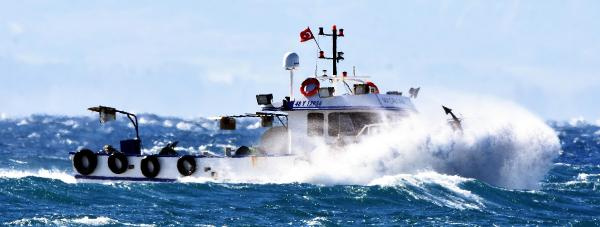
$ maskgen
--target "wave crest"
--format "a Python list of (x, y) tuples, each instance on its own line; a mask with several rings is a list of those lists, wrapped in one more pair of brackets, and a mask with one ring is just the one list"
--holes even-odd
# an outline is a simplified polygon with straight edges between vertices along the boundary
[(50, 179), (59, 180), (65, 183), (73, 184), (77, 182), (75, 177), (65, 172), (66, 171), (54, 170), (40, 169), (36, 171), (16, 170), (8, 169), (0, 169), (0, 178), (19, 179), (29, 177), (34, 177)]

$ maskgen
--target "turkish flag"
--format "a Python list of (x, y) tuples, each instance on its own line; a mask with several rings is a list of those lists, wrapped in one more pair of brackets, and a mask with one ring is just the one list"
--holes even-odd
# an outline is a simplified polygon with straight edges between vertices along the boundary
[(304, 42), (315, 38), (314, 37), (314, 36), (309, 27), (308, 26), (305, 30), (300, 33), (300, 38), (301, 40), (299, 41)]

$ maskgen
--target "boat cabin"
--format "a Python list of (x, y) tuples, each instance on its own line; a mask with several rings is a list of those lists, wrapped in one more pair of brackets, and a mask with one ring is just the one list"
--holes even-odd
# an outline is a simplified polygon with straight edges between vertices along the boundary
[[(294, 53), (287, 53), (283, 61), (285, 69), (290, 71), (290, 94), (283, 101), (273, 103), (273, 94), (261, 94), (256, 96), (257, 102), (263, 110), (255, 114), (225, 117), (221, 119), (221, 129), (231, 129), (235, 122), (234, 117), (261, 117), (263, 125), (271, 126), (273, 119), (278, 119), (282, 124), (267, 130), (261, 139), (261, 144), (258, 148), (270, 152), (283, 149), (288, 153), (301, 147), (311, 147), (311, 143), (318, 143), (322, 142), (332, 145), (342, 145), (355, 142), (362, 136), (375, 132), (382, 124), (396, 121), (416, 111), (411, 99), (418, 93), (418, 89), (410, 89), (411, 97), (403, 96), (401, 92), (393, 91), (381, 93), (378, 88), (373, 82), (367, 81), (368, 77), (354, 75), (350, 76), (345, 71), (338, 75), (337, 64), (343, 59), (343, 52), (337, 52), (337, 37), (343, 37), (343, 29), (338, 30), (334, 24), (331, 34), (324, 34), (323, 28), (319, 28), (319, 35), (332, 37), (333, 43), (332, 57), (326, 57), (317, 42), (320, 51), (318, 58), (332, 61), (333, 74), (328, 76), (325, 69), (322, 75), (310, 76), (303, 81), (300, 87), (301, 96), (294, 96), (294, 90), (298, 89), (293, 84), (294, 72), (299, 65), (299, 56)], [(301, 35), (302, 41), (314, 39), (311, 30), (307, 29)], [(277, 150), (272, 146), (264, 146), (264, 144), (274, 144), (285, 140), (285, 145), (279, 145)], [(303, 34), (307, 32), (311, 34)]]

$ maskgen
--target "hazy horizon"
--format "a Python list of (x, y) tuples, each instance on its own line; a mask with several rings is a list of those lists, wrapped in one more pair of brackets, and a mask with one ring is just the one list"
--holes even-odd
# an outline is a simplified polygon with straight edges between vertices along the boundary
[[(346, 60), (340, 63), (340, 70), (352, 71), (354, 65), (358, 73), (370, 75), (382, 90), (399, 90), (405, 93), (411, 87), (423, 87), (422, 92), (434, 96), (445, 96), (438, 88), (471, 94), (497, 97), (520, 105), (546, 120), (566, 120), (582, 117), (592, 122), (600, 120), (600, 75), (600, 2), (594, 1), (468, 1), (463, 2), (443, 1), (430, 2), (416, 1), (227, 1), (205, 2), (186, 1), (158, 2), (86, 1), (2, 1), (0, 7), (0, 114), (5, 117), (41, 114), (88, 116), (87, 107), (101, 105), (113, 106), (134, 112), (189, 118), (251, 112), (257, 110), (254, 94), (273, 93), (278, 100), (288, 93), (288, 75), (281, 65), (283, 54), (291, 50), (300, 54), (301, 68), (296, 74), (295, 83), (297, 87), (303, 78), (313, 74), (316, 54), (314, 42), (299, 43), (299, 33), (309, 25), (315, 34), (319, 26), (329, 29), (334, 24), (345, 29), (346, 36), (340, 40), (340, 51), (344, 51)], [(321, 39), (321, 44), (328, 53), (329, 43)], [(319, 66), (331, 71), (328, 64), (320, 62)], [(444, 102), (452, 106), (452, 99)]]

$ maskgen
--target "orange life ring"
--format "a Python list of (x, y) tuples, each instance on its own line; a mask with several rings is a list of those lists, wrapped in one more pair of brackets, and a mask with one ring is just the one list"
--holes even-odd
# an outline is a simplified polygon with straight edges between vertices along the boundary
[(379, 90), (377, 86), (372, 82), (369, 81), (365, 83), (370, 87), (371, 87), (375, 88), (375, 92), (373, 93), (378, 94), (379, 94)]
[[(308, 79), (304, 80), (301, 86), (300, 91), (305, 97), (310, 97), (315, 95), (318, 93), (320, 86), (320, 85), (319, 81), (315, 78), (306, 78)], [(314, 88), (311, 90), (306, 90), (306, 89), (309, 85), (313, 85)]]

